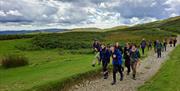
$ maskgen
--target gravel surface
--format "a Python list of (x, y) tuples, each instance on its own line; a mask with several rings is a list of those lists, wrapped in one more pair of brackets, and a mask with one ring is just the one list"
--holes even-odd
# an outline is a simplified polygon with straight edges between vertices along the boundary
[[(154, 75), (157, 73), (160, 68), (162, 63), (169, 58), (169, 56), (168, 54), (175, 48), (173, 47), (169, 47), (168, 45), (166, 52), (162, 52), (162, 56), (161, 58), (157, 58), (157, 54), (154, 53), (154, 51), (149, 52), (149, 56), (142, 60), (141, 59), (141, 64), (138, 66), (137, 71), (137, 79), (135, 80), (132, 79), (132, 75), (126, 75), (126, 70), (128, 69), (125, 69), (124, 74), (124, 80), (122, 81), (118, 81), (119, 77), (119, 74), (117, 74), (117, 81), (116, 85), (111, 86), (112, 78), (112, 72), (107, 80), (102, 78), (104, 77), (96, 79), (90, 81), (88, 80), (83, 82), (83, 83), (76, 85), (72, 87), (71, 87), (69, 91), (136, 91), (137, 87), (141, 86), (142, 85), (149, 79)], [(178, 36), (178, 45), (180, 42), (180, 36)]]

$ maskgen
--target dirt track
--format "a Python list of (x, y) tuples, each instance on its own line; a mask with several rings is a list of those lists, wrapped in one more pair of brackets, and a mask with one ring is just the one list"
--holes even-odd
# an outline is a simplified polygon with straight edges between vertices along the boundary
[[(175, 48), (173, 47), (169, 47), (169, 44), (166, 52), (162, 52), (162, 56), (161, 58), (157, 58), (157, 53), (156, 55), (153, 51), (149, 52), (149, 56), (143, 60), (138, 68), (137, 79), (135, 80), (132, 79), (132, 75), (126, 76), (128, 75), (124, 74), (124, 80), (122, 81), (118, 81), (119, 73), (117, 77), (117, 81), (116, 85), (111, 86), (112, 78), (112, 74), (110, 74), (109, 78), (105, 80), (102, 78), (97, 79), (90, 81), (86, 81), (79, 85), (76, 85), (72, 87), (69, 91), (136, 91), (137, 87), (138, 87), (144, 84), (144, 82), (151, 78), (154, 74), (155, 75), (161, 66), (162, 63), (169, 58), (169, 56), (168, 54)], [(180, 36), (178, 36), (178, 45), (180, 42)], [(126, 73), (126, 68), (125, 71), (124, 73)]]

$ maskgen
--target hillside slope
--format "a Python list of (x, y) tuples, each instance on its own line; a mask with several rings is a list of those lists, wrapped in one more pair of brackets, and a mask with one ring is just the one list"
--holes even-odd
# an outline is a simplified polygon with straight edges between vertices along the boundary
[(139, 30), (154, 29), (159, 29), (167, 31), (176, 33), (180, 34), (180, 16), (176, 16), (178, 17), (167, 18), (169, 19), (161, 20), (157, 21), (143, 24), (139, 24), (128, 28), (122, 30)]

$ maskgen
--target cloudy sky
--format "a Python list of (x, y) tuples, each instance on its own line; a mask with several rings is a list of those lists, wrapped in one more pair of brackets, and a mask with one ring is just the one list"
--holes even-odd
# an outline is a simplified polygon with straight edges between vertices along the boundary
[(130, 25), (148, 22), (175, 16), (179, 16), (180, 14), (180, 0), (0, 0), (0, 30), (8, 30), (31, 29), (54, 28), (68, 28), (87, 27), (91, 27), (106, 28), (115, 26), (120, 25)]

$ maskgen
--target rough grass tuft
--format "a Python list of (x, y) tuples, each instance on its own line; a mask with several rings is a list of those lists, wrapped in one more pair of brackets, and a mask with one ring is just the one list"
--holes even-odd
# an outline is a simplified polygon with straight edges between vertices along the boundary
[(1, 60), (1, 63), (4, 68), (11, 68), (16, 67), (23, 66), (28, 64), (28, 60), (25, 56), (17, 54), (9, 54), (5, 55)]

